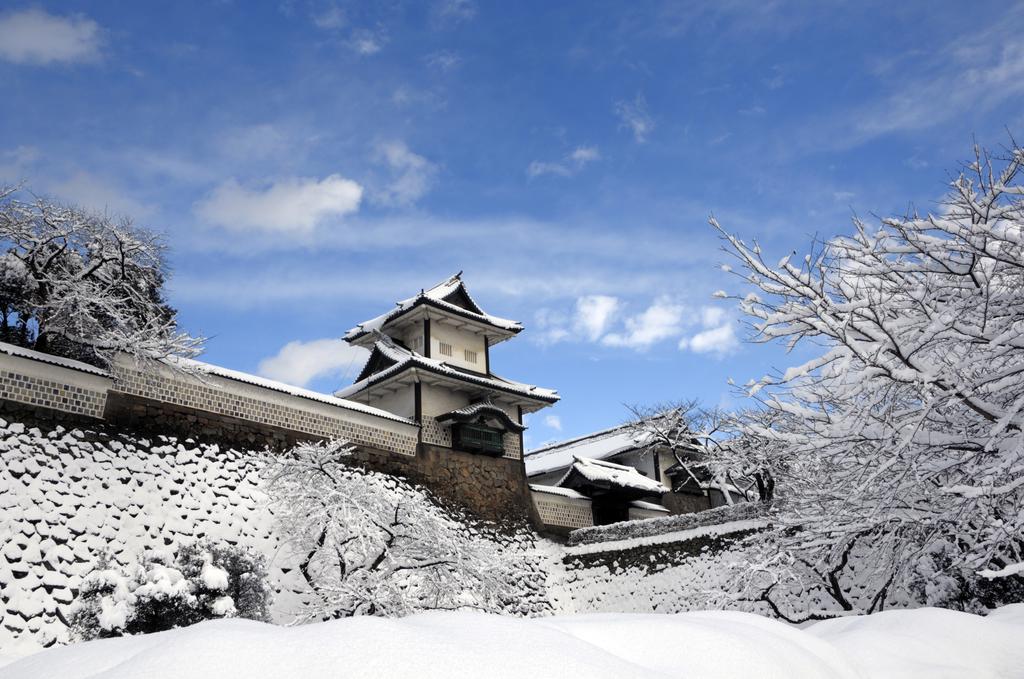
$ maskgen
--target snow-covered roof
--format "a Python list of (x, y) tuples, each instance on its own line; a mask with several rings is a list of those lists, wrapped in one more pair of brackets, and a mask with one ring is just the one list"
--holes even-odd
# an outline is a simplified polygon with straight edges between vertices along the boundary
[(577, 458), (568, 472), (559, 482), (559, 487), (568, 480), (575, 471), (590, 483), (605, 484), (660, 495), (668, 491), (661, 483), (645, 476), (635, 468), (605, 461), (582, 458)]
[(555, 443), (527, 452), (524, 459), (528, 476), (534, 476), (570, 467), (576, 458), (597, 459), (606, 459), (620, 453), (635, 449), (642, 444), (637, 432), (627, 424), (611, 428), (564, 441)]
[(471, 373), (454, 367), (444, 362), (426, 357), (400, 346), (388, 337), (379, 333), (368, 363), (379, 355), (393, 364), (356, 382), (352, 385), (335, 392), (335, 396), (343, 399), (356, 394), (369, 387), (384, 381), (410, 368), (419, 368), (442, 376), (543, 402), (554, 403), (560, 399), (557, 391), (517, 382), (493, 375), (487, 376)]
[(377, 317), (358, 324), (345, 333), (342, 339), (351, 342), (375, 331), (381, 331), (390, 322), (423, 304), (428, 304), (445, 311), (498, 328), (510, 335), (520, 332), (524, 328), (519, 322), (494, 316), (483, 311), (470, 296), (462, 281), (461, 272), (446, 280), (407, 299), (397, 302), (395, 308)]
[(105, 377), (110, 377), (109, 373), (102, 369), (80, 361), (64, 358), (6, 343), (0, 342), (0, 352), (13, 356), (37, 361), (57, 366)]
[(482, 417), (488, 417), (500, 421), (505, 430), (519, 433), (525, 430), (525, 426), (515, 421), (502, 409), (489, 401), (490, 400), (480, 401), (438, 416), (436, 418), (440, 423), (451, 420), (461, 422), (469, 422)]
[(586, 500), (591, 499), (577, 491), (571, 489), (554, 486), (550, 486), (537, 484), (529, 484), (530, 491), (557, 495), (568, 498)]
[(346, 399), (310, 390), (239, 371), (233, 370), (191, 359), (176, 357), (166, 361), (176, 363), (185, 371), (202, 375), (211, 375), (244, 383), (302, 398), (311, 400), (346, 409), (405, 423), (414, 423), (410, 420), (384, 410)]

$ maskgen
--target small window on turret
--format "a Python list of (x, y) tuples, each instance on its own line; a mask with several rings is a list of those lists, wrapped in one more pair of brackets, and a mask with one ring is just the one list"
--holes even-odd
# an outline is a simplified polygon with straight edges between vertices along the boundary
[(464, 351), (464, 357), (467, 362), (476, 363), (477, 361), (477, 352), (466, 349)]
[(441, 355), (450, 357), (453, 356), (453, 346), (449, 343), (443, 342), (439, 342), (439, 350)]

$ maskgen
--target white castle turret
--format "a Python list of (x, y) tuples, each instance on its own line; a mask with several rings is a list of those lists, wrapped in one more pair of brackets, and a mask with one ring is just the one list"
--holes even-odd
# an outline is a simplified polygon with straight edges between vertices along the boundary
[(491, 372), (490, 347), (515, 336), (523, 329), (520, 323), (490, 315), (478, 306), (467, 291), (459, 273), (443, 282), (397, 304), (395, 308), (348, 331), (343, 338), (351, 344), (371, 349), (371, 356), (353, 384), (335, 395), (379, 408), (420, 423), (420, 448), (442, 448), (517, 459), (522, 457), (523, 416), (559, 401), (558, 392), (501, 378)]

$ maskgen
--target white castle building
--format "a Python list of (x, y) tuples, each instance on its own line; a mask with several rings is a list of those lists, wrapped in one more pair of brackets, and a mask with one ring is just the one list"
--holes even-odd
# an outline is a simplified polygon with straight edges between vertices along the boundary
[(353, 385), (337, 392), (335, 396), (369, 405), (420, 423), (420, 444), (516, 459), (522, 458), (524, 415), (546, 407), (560, 400), (556, 391), (501, 378), (491, 371), (490, 347), (516, 336), (523, 329), (520, 323), (488, 314), (471, 298), (459, 274), (400, 303), (388, 312), (351, 329), (344, 337), (350, 344), (371, 349), (371, 355)]

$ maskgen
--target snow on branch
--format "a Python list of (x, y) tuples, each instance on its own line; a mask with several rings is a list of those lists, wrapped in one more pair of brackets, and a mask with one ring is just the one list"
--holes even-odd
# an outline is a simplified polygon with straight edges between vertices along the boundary
[[(975, 156), (951, 182), (946, 200), (935, 214), (882, 219), (876, 226), (855, 218), (852, 233), (814, 244), (806, 257), (787, 256), (773, 266), (758, 245), (749, 246), (712, 219), (726, 252), (739, 263), (736, 272), (756, 293), (732, 296), (753, 322), (756, 341), (779, 340), (813, 353), (803, 364), (748, 385), (748, 392), (786, 423), (777, 433), (790, 453), (784, 520), (792, 529), (784, 543), (800, 558), (826, 574), (852, 540), (872, 546), (880, 581), (909, 586), (940, 559), (943, 571), (998, 578), (1017, 573), (1024, 556), (1024, 185), (1021, 181), (1024, 150), (1015, 145), (998, 156), (975, 148)], [(749, 422), (743, 428), (752, 434), (765, 434), (766, 429)]]
[(157, 235), (136, 226), (127, 218), (116, 219), (36, 197), (28, 201), (18, 200), (19, 191), (0, 191), (0, 336), (0, 341), (105, 366), (120, 352), (145, 360), (158, 360), (174, 356), (196, 356), (203, 341), (177, 329), (175, 311), (165, 302), (163, 286), (166, 278), (165, 245)]
[(510, 597), (511, 582), (498, 541), (483, 528), (475, 528), (462, 516), (439, 505), (425, 490), (412, 486), (398, 478), (361, 468), (354, 461), (355, 448), (343, 440), (299, 443), (291, 452), (273, 457), (263, 472), (271, 505), (288, 548), (295, 554), (313, 601), (299, 618), (310, 620), (366, 615), (393, 617), (431, 609), (466, 609), (500, 610), (503, 601)]

